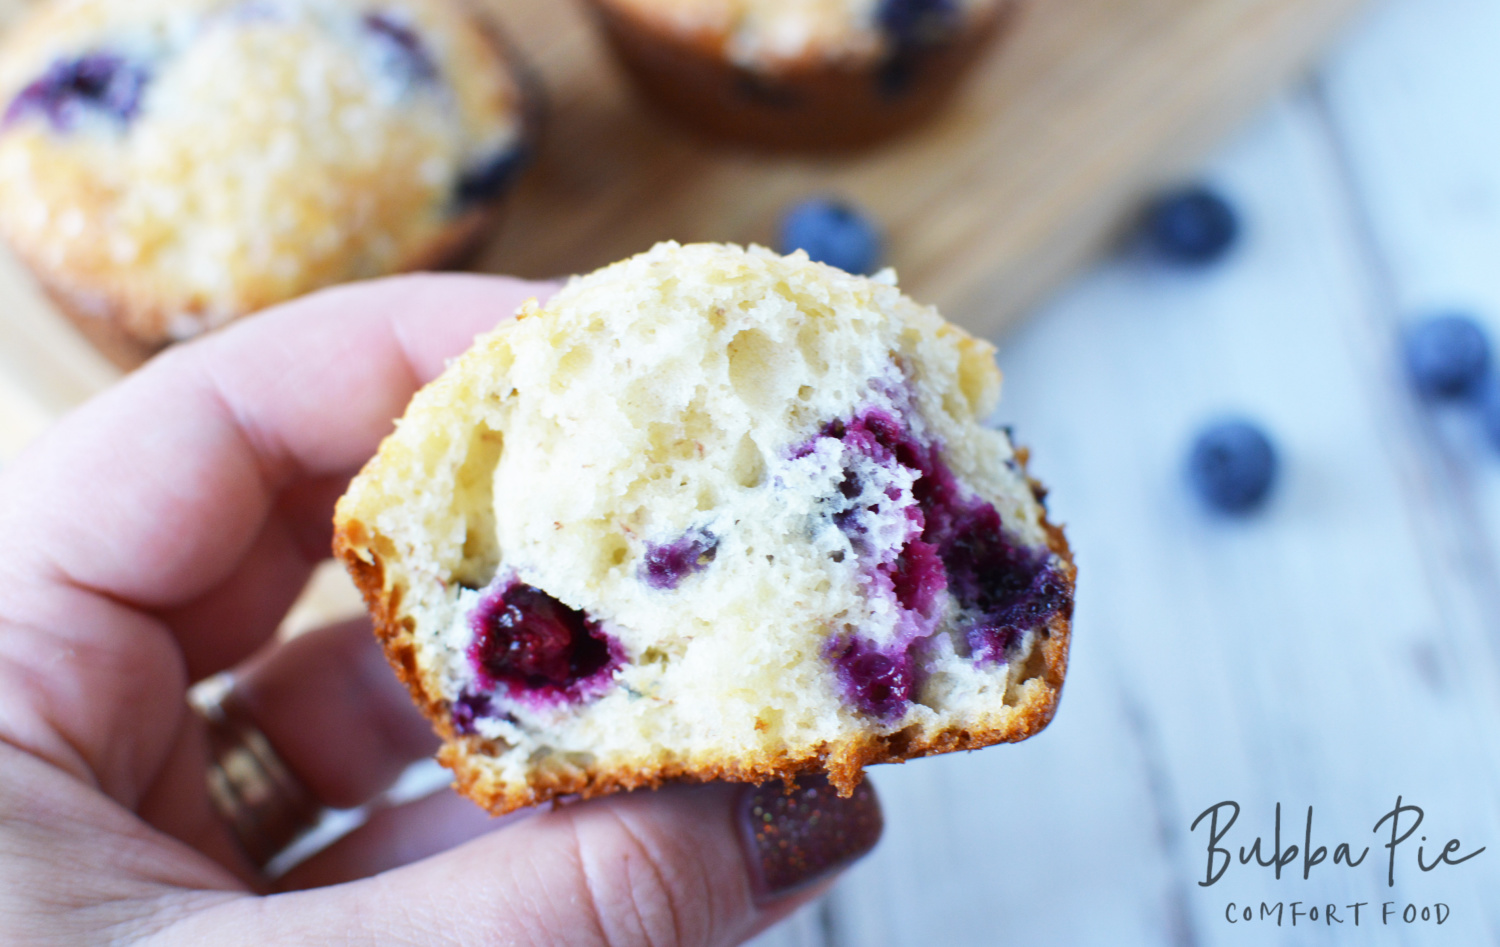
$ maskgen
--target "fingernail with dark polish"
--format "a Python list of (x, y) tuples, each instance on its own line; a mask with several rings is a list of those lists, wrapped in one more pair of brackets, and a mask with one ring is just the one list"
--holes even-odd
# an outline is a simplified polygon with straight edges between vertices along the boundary
[(824, 778), (803, 776), (789, 795), (781, 781), (748, 788), (741, 797), (739, 821), (748, 859), (762, 900), (776, 897), (825, 878), (868, 853), (877, 843), (883, 829), (883, 818), (878, 798), (868, 781), (862, 782), (851, 797), (844, 800)]

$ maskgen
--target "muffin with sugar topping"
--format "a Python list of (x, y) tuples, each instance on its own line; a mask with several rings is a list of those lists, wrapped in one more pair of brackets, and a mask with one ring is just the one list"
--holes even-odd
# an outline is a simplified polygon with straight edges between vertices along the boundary
[(448, 263), (482, 232), (525, 155), (532, 120), (520, 72), (492, 29), (454, 0), (60, 0), (43, 5), (8, 37), (0, 55), (0, 233), (69, 315), (123, 362), (250, 312), (329, 284)]
[(1018, 0), (592, 0), (592, 4), (621, 63), (649, 100), (689, 126), (719, 138), (750, 145), (784, 149), (835, 149), (870, 144), (920, 123), (934, 114), (982, 52), (1014, 20)]
[(668, 244), (573, 281), (545, 305), (530, 304), (486, 335), (421, 393), (337, 506), (335, 549), (364, 593), (389, 659), (446, 742), (440, 756), (467, 795), (497, 813), (572, 793), (590, 796), (677, 779), (759, 781), (819, 770), (850, 793), (868, 764), (1025, 739), (1051, 719), (1065, 672), (1075, 573), (1063, 534), (1051, 524), (1008, 434), (983, 424), (999, 394), (992, 349), (901, 294), (890, 271), (870, 279), (756, 247)]

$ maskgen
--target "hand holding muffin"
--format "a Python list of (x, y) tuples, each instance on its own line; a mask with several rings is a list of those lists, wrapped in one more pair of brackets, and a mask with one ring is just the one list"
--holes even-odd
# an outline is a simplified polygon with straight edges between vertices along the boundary
[(704, 786), (614, 797), (511, 820), (494, 820), (450, 791), (375, 814), (363, 827), (274, 882), (259, 875), (211, 807), (205, 778), (206, 730), (183, 698), (188, 681), (235, 667), (237, 695), (279, 756), (319, 804), (347, 807), (368, 801), (435, 742), (383, 661), (367, 622), (311, 631), (284, 647), (273, 647), (274, 629), (318, 558), (327, 554), (333, 500), (415, 390), (503, 313), (551, 287), (480, 276), (419, 276), (324, 292), (172, 350), (57, 425), (47, 438), (0, 472), (0, 528), (17, 541), (0, 550), (0, 598), (5, 604), (0, 693), (0, 912), (7, 932), (50, 944), (94, 944), (146, 936), (157, 947), (338, 943), (345, 944), (678, 944), (693, 947), (739, 943), (822, 891), (833, 873), (870, 849), (880, 832), (879, 808), (869, 790), (847, 802), (815, 784), (788, 798), (780, 787)]

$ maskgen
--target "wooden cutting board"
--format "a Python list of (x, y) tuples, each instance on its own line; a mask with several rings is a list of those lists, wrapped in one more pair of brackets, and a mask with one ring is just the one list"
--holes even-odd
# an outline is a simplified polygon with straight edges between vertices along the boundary
[[(992, 336), (1107, 242), (1148, 190), (1187, 171), (1206, 148), (1265, 96), (1296, 75), (1360, 0), (1031, 0), (1016, 32), (987, 58), (949, 109), (905, 139), (851, 157), (791, 158), (734, 152), (694, 138), (646, 111), (627, 87), (576, 0), (481, 0), (524, 50), (547, 86), (551, 118), (537, 163), (521, 183), (501, 227), (478, 258), (477, 268), (534, 277), (584, 271), (641, 250), (662, 239), (772, 242), (776, 216), (787, 203), (813, 193), (842, 195), (865, 207), (889, 232), (888, 258), (908, 292), (979, 333)], [(58, 317), (10, 258), (0, 254), (0, 459), (10, 456), (60, 414), (119, 375)], [(16, 20), (35, 0), (0, 0), (0, 29)]]

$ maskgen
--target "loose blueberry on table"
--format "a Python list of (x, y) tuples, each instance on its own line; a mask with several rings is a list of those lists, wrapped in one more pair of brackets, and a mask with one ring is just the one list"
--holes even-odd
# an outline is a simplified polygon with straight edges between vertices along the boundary
[(1204, 186), (1194, 186), (1163, 194), (1153, 201), (1146, 211), (1144, 233), (1148, 247), (1159, 257), (1172, 262), (1189, 265), (1204, 265), (1222, 258), (1233, 245), (1239, 233), (1239, 223), (1235, 211), (1225, 198)]
[(1189, 479), (1201, 498), (1213, 508), (1230, 513), (1246, 513), (1261, 505), (1269, 494), (1274, 481), (1278, 463), (1275, 451), (1268, 436), (1257, 425), (1245, 420), (1229, 420), (1217, 423), (1203, 430), (1194, 441), (1188, 461)]
[(1427, 318), (1408, 327), (1403, 336), (1404, 357), (1412, 382), (1420, 393), (1429, 398), (1454, 399), (1477, 393), (1488, 372), (1491, 360), (1489, 342), (1484, 329), (1472, 318), (1455, 312)]
[(780, 249), (783, 254), (803, 249), (812, 260), (840, 268), (850, 273), (866, 275), (873, 272), (881, 260), (881, 236), (873, 224), (863, 215), (848, 204), (828, 199), (811, 199), (794, 206), (785, 213), (780, 226)]

